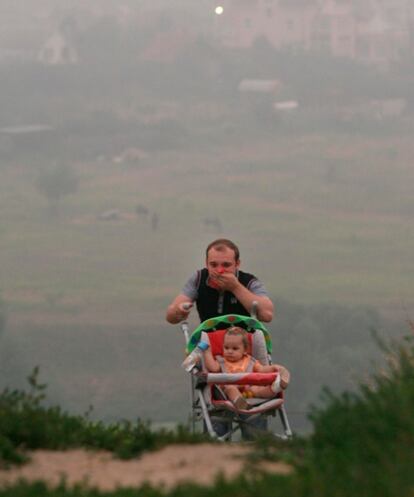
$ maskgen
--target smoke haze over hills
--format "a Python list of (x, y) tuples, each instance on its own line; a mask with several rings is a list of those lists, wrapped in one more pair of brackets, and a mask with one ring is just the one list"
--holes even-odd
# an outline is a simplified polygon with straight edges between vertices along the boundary
[(361, 378), (380, 354), (369, 332), (373, 329), (395, 337), (405, 332), (407, 318), (413, 313), (412, 255), (414, 247), (412, 185), (414, 74), (411, 52), (404, 53), (388, 68), (322, 52), (277, 49), (260, 37), (249, 47), (229, 48), (214, 36), (217, 19), (211, 2), (87, 2), (33, 2), (34, 13), (28, 7), (29, 2), (0, 2), (0, 75), (2, 83), (0, 94), (0, 289), (2, 301), (2, 385), (16, 385), (39, 363), (53, 399), (72, 409), (86, 410), (91, 402), (98, 418), (142, 417), (162, 421), (185, 420), (188, 400), (187, 379), (180, 369), (184, 346), (180, 331), (164, 322), (165, 308), (195, 269), (203, 266), (205, 246), (216, 237), (227, 236), (240, 245), (243, 267), (262, 279), (276, 305), (277, 315), (270, 327), (278, 359), (292, 369), (291, 410), (298, 413), (297, 425), (303, 427), (308, 403), (316, 399), (323, 383), (340, 390)]

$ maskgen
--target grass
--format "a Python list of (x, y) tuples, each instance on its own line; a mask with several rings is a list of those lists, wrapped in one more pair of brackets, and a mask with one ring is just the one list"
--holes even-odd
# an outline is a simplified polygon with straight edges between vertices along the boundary
[[(324, 406), (313, 410), (312, 417), (315, 432), (306, 439), (294, 439), (290, 442), (272, 442), (267, 438), (257, 440), (251, 464), (259, 460), (284, 460), (295, 466), (295, 471), (287, 476), (270, 475), (252, 471), (230, 482), (225, 482), (220, 478), (208, 488), (201, 488), (196, 485), (182, 485), (171, 491), (161, 491), (146, 486), (140, 489), (121, 489), (111, 492), (102, 492), (84, 487), (69, 488), (63, 483), (57, 489), (49, 489), (43, 483), (30, 484), (22, 483), (0, 490), (0, 497), (99, 497), (165, 496), (172, 497), (215, 496), (300, 497), (349, 497), (357, 495), (367, 497), (411, 497), (414, 486), (414, 476), (412, 470), (414, 431), (413, 411), (414, 405), (414, 341), (411, 335), (405, 342), (383, 347), (389, 365), (372, 377), (369, 383), (361, 384), (358, 393), (334, 395), (326, 390)], [(2, 456), (11, 462), (19, 462), (10, 457), (10, 447), (16, 447), (17, 441), (30, 440), (22, 430), (14, 440), (6, 430), (8, 417), (4, 417), (4, 400), (10, 396), (2, 394)], [(90, 435), (95, 437), (93, 446), (110, 445), (126, 433), (124, 428), (118, 428), (118, 432), (113, 428), (104, 432), (89, 430)], [(146, 430), (135, 431), (135, 442), (140, 438), (140, 447), (151, 448), (155, 436)], [(23, 403), (29, 403), (45, 421), (50, 419), (48, 411), (39, 411), (39, 396), (25, 394)], [(62, 433), (53, 423), (48, 425), (52, 427), (48, 431), (61, 438)], [(37, 392), (43, 389), (35, 383), (35, 375), (30, 379)], [(46, 439), (36, 440), (38, 446), (44, 444)], [(127, 445), (127, 456), (131, 455), (131, 445)], [(67, 426), (68, 418), (59, 418)], [(3, 442), (5, 437), (10, 440), (9, 446)], [(13, 398), (22, 398), (22, 394), (15, 394)], [(128, 431), (128, 441), (132, 432)]]
[[(125, 320), (133, 321), (134, 309), (141, 309), (143, 315), (163, 313), (160, 305), (172, 298), (193, 268), (203, 265), (203, 251), (206, 243), (220, 234), (202, 224), (203, 217), (218, 216), (224, 227), (224, 234), (240, 243), (244, 266), (262, 278), (273, 295), (283, 293), (299, 302), (312, 303), (333, 299), (348, 305), (362, 304), (391, 308), (396, 290), (408, 296), (413, 292), (407, 270), (414, 239), (406, 227), (411, 214), (411, 193), (408, 187), (413, 170), (407, 167), (411, 146), (407, 138), (357, 139), (344, 135), (313, 135), (297, 137), (267, 137), (255, 143), (230, 143), (220, 146), (214, 153), (183, 151), (155, 153), (145, 168), (130, 168), (108, 163), (76, 164), (80, 178), (80, 191), (63, 200), (60, 218), (49, 217), (46, 200), (34, 189), (35, 172), (22, 165), (17, 175), (14, 163), (4, 167), (0, 199), (2, 230), (0, 257), (5, 302), (29, 317), (34, 308), (17, 291), (23, 285), (29, 286), (39, 303), (39, 311), (48, 314), (45, 302), (50, 294), (63, 294), (62, 313), (69, 311), (72, 300), (88, 301), (82, 313), (97, 314), (97, 309), (109, 306), (121, 309)], [(159, 230), (152, 231), (149, 221), (135, 216), (134, 209), (139, 202), (160, 216)], [(97, 221), (97, 214), (108, 208), (119, 208), (124, 218), (118, 222)], [(391, 146), (398, 150), (398, 161), (385, 153)]]
[(60, 450), (77, 447), (84, 447), (90, 449), (102, 449), (110, 451), (120, 458), (126, 459), (138, 456), (145, 451), (158, 449), (168, 444), (175, 443), (195, 443), (206, 439), (204, 435), (192, 435), (184, 428), (180, 426), (174, 431), (162, 429), (156, 432), (151, 429), (149, 424), (139, 420), (135, 422), (128, 421), (109, 424), (90, 420), (88, 414), (75, 416), (67, 413), (57, 406), (48, 407), (44, 403), (46, 385), (39, 383), (38, 377), (39, 369), (35, 368), (28, 378), (31, 390), (27, 391), (5, 389), (0, 396), (0, 462), (3, 466), (12, 463), (22, 463), (26, 461), (23, 450), (47, 449)]
[[(39, 363), (56, 384), (50, 386), (54, 398), (68, 409), (83, 410), (93, 394), (99, 412), (105, 411), (105, 420), (138, 414), (159, 421), (164, 410), (143, 411), (149, 403), (131, 402), (139, 390), (149, 397), (147, 386), (137, 379), (145, 374), (147, 350), (153, 351), (157, 340), (167, 343), (172, 357), (167, 359), (163, 370), (170, 382), (157, 381), (157, 400), (182, 406), (174, 410), (175, 419), (183, 419), (188, 394), (184, 378), (175, 373), (182, 356), (182, 338), (178, 330), (167, 326), (163, 316), (167, 305), (194, 269), (203, 265), (205, 245), (221, 234), (203, 224), (202, 218), (218, 216), (224, 227), (223, 233), (240, 244), (243, 268), (261, 277), (276, 304), (277, 318), (272, 326), (277, 354), (287, 347), (287, 336), (281, 341), (282, 299), (307, 305), (331, 302), (347, 306), (370, 305), (401, 318), (404, 302), (409, 309), (414, 289), (410, 271), (414, 246), (413, 232), (408, 229), (411, 217), (399, 209), (412, 202), (409, 188), (414, 170), (410, 167), (411, 141), (406, 137), (357, 137), (344, 134), (311, 134), (283, 136), (274, 131), (264, 135), (258, 131), (252, 136), (245, 135), (243, 142), (233, 137), (198, 148), (151, 152), (144, 165), (135, 167), (111, 163), (109, 154), (106, 159), (74, 164), (80, 178), (79, 192), (64, 199), (59, 217), (51, 217), (45, 200), (34, 188), (38, 164), (3, 162), (0, 189), (0, 288), (9, 320), (4, 334), (3, 357), (16, 357), (9, 367), (3, 366), (2, 385)], [(95, 344), (105, 345), (105, 360), (119, 376), (112, 379), (90, 366), (92, 360), (81, 353), (88, 327), (96, 327), (95, 339), (87, 342), (94, 364), (98, 362)], [(316, 382), (294, 383), (290, 395), (298, 400), (313, 398), (326, 372)], [(135, 216), (135, 207), (139, 202), (160, 215), (160, 227), (154, 232), (148, 220)], [(295, 343), (286, 359), (295, 379), (302, 376)], [(101, 222), (96, 215), (108, 208), (119, 208), (123, 217), (119, 221)], [(71, 384), (71, 359), (79, 365), (79, 394)], [(138, 359), (121, 378), (119, 368), (131, 354)], [(126, 327), (143, 340), (121, 342)], [(316, 345), (305, 358), (314, 357), (314, 368), (319, 364)], [(120, 411), (108, 401), (118, 390)], [(64, 334), (73, 337), (77, 350), (61, 338)], [(390, 147), (397, 149), (397, 158), (386, 153)], [(296, 333), (298, 343), (309, 335)], [(53, 357), (47, 351), (52, 348), (57, 351)], [(291, 410), (307, 410), (301, 405)], [(147, 330), (158, 330), (148, 337)]]

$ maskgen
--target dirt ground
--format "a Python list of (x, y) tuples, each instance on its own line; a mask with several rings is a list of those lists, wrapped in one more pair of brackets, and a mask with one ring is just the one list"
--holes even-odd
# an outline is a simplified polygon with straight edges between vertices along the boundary
[[(12, 484), (21, 478), (29, 482), (40, 480), (47, 482), (52, 487), (58, 485), (64, 478), (68, 486), (80, 483), (105, 491), (109, 491), (122, 487), (139, 487), (146, 482), (154, 486), (169, 489), (182, 482), (194, 482), (201, 485), (211, 485), (220, 473), (227, 479), (235, 477), (249, 466), (246, 460), (250, 448), (238, 444), (228, 445), (200, 444), (202, 445), (183, 445), (169, 446), (157, 452), (144, 454), (141, 458), (125, 461), (114, 459), (110, 453), (75, 450), (60, 452), (42, 450), (29, 453), (31, 461), (21, 467), (0, 471), (0, 485)], [(259, 468), (264, 471), (288, 474), (292, 469), (285, 463), (262, 463)]]

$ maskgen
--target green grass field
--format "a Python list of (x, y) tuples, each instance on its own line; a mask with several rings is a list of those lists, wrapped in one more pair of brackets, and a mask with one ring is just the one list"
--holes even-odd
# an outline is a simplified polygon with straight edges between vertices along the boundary
[[(39, 164), (3, 162), (0, 189), (0, 290), (7, 314), (7, 324), (2, 343), (2, 385), (16, 385), (36, 364), (50, 381), (51, 398), (71, 410), (83, 412), (92, 404), (95, 416), (108, 420), (139, 417), (156, 421), (186, 421), (188, 410), (188, 382), (180, 367), (185, 343), (178, 327), (169, 326), (164, 319), (166, 305), (179, 292), (189, 274), (204, 263), (204, 247), (217, 236), (233, 238), (241, 248), (242, 267), (262, 278), (280, 313), (270, 327), (274, 340), (275, 359), (291, 368), (294, 380), (288, 393), (295, 429), (305, 429), (309, 403), (316, 401), (321, 386), (328, 383), (333, 389), (351, 388), (369, 369), (378, 352), (369, 334), (373, 327), (379, 332), (383, 326), (367, 308), (376, 308), (386, 317), (396, 319), (401, 333), (413, 308), (412, 254), (414, 249), (413, 212), (410, 189), (414, 176), (410, 161), (412, 147), (409, 137), (359, 137), (336, 133), (297, 135), (268, 132), (262, 136), (256, 129), (249, 140), (220, 137), (208, 147), (191, 146), (154, 152), (138, 163), (117, 164), (108, 158), (72, 163), (79, 177), (79, 191), (62, 199), (58, 216), (52, 214), (46, 199), (35, 188)], [(119, 220), (101, 221), (98, 215), (109, 209), (119, 209)], [(149, 208), (148, 216), (136, 216), (135, 209), (139, 203)], [(205, 218), (219, 218), (223, 231), (204, 222)], [(151, 216), (158, 214), (158, 227), (153, 230)], [(197, 324), (196, 316), (191, 316), (191, 325)], [(332, 373), (338, 366), (344, 374)]]
[[(357, 138), (340, 134), (292, 136), (275, 134), (250, 141), (219, 143), (208, 148), (155, 152), (138, 164), (115, 164), (108, 160), (74, 164), (80, 179), (79, 191), (62, 199), (59, 216), (53, 218), (46, 202), (34, 186), (38, 171), (29, 164), (3, 163), (0, 190), (0, 245), (1, 291), (10, 314), (21, 320), (36, 318), (48, 321), (134, 323), (141, 321), (153, 324), (162, 320), (165, 306), (181, 287), (190, 272), (202, 265), (205, 244), (221, 235), (234, 239), (241, 246), (243, 267), (257, 274), (265, 283), (271, 295), (302, 303), (337, 302), (347, 305), (371, 305), (395, 316), (403, 315), (402, 304), (412, 307), (413, 281), (410, 268), (414, 245), (412, 185), (414, 171), (410, 162), (413, 148), (408, 137)], [(98, 221), (100, 212), (114, 208), (120, 210), (120, 220)], [(222, 232), (203, 223), (203, 218), (218, 217), (223, 227)], [(146, 205), (150, 212), (148, 219), (135, 215), (136, 204)], [(152, 229), (149, 219), (155, 211), (159, 218), (157, 230)]]
[[(82, 485), (71, 487), (66, 479), (56, 486), (20, 481), (0, 488), (0, 496), (89, 497), (97, 496), (120, 497), (150, 495), (155, 497), (168, 496), (214, 496), (218, 495), (310, 497), (319, 496), (347, 497), (357, 495), (371, 497), (411, 496), (414, 482), (412, 469), (413, 445), (413, 385), (414, 357), (413, 338), (412, 334), (403, 341), (382, 347), (387, 360), (387, 367), (380, 370), (353, 393), (347, 392), (337, 395), (325, 391), (323, 407), (312, 410), (313, 433), (305, 438), (295, 437), (290, 440), (275, 440), (268, 436), (259, 438), (249, 445), (253, 451), (242, 475), (232, 480), (217, 479), (207, 487), (200, 487), (194, 483), (183, 484), (171, 490), (151, 488), (147, 484), (139, 489), (119, 488), (113, 491), (100, 491), (89, 486), (89, 481), (85, 480)], [(132, 458), (172, 443), (198, 443), (205, 440), (200, 436), (193, 436), (184, 429), (153, 431), (143, 422), (106, 424), (101, 422), (92, 422), (88, 417), (71, 415), (57, 406), (45, 407), (45, 389), (34, 370), (30, 378), (31, 389), (0, 392), (0, 465), (23, 464), (26, 458), (24, 450), (44, 448), (60, 450), (76, 447), (108, 450), (120, 458)], [(262, 473), (254, 463), (263, 460), (288, 462), (294, 471), (286, 475)]]

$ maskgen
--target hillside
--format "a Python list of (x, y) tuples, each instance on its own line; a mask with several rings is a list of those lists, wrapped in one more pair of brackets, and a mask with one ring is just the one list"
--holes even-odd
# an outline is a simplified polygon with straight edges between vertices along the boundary
[[(205, 245), (218, 236), (231, 237), (241, 248), (242, 267), (262, 278), (276, 306), (276, 318), (269, 328), (274, 341), (275, 359), (291, 368), (293, 380), (289, 394), (294, 425), (305, 428), (309, 404), (318, 401), (318, 392), (325, 383), (336, 391), (354, 388), (356, 378), (368, 373), (378, 356), (371, 331), (400, 335), (412, 308), (413, 285), (411, 271), (414, 236), (412, 228), (412, 116), (409, 111), (399, 118), (379, 120), (372, 116), (343, 120), (340, 113), (368, 101), (374, 93), (379, 99), (403, 93), (409, 102), (412, 85), (400, 86), (411, 76), (383, 75), (337, 60), (291, 58), (257, 47), (250, 53), (220, 52), (200, 39), (191, 52), (183, 52), (175, 65), (165, 66), (127, 57), (139, 40), (119, 37), (109, 53), (98, 43), (106, 28), (99, 25), (81, 40), (87, 57), (78, 66), (49, 67), (13, 64), (0, 66), (3, 83), (0, 146), (0, 278), (2, 333), (0, 385), (17, 384), (37, 364), (49, 383), (51, 398), (69, 409), (84, 413), (92, 403), (94, 416), (108, 420), (140, 417), (158, 422), (184, 421), (188, 411), (188, 382), (180, 367), (184, 345), (179, 328), (165, 324), (164, 310), (194, 269), (203, 266)], [(274, 115), (269, 98), (240, 96), (236, 85), (248, 73), (263, 77), (280, 74), (287, 83), (280, 98), (298, 98), (302, 104), (296, 114)], [(314, 68), (306, 86), (299, 70), (305, 62)], [(337, 75), (352, 74), (352, 82)], [(344, 374), (332, 374), (338, 366)], [(185, 76), (191, 66), (193, 78)]]
[[(225, 235), (237, 240), (242, 252), (242, 266), (262, 278), (276, 305), (277, 317), (270, 329), (275, 341), (275, 359), (290, 366), (293, 376), (291, 402), (295, 425), (304, 427), (309, 403), (316, 401), (321, 385), (328, 384), (338, 390), (352, 387), (356, 377), (368, 371), (376, 354), (370, 330), (401, 330), (411, 305), (412, 283), (409, 270), (414, 236), (411, 230), (410, 154), (412, 146), (408, 137), (359, 139), (350, 136), (309, 134), (300, 138), (289, 136), (258, 138), (250, 144), (225, 143), (198, 153), (191, 150), (156, 152), (144, 159), (118, 164), (108, 158), (71, 164), (80, 180), (77, 192), (62, 198), (58, 215), (51, 212), (46, 198), (35, 187), (40, 165), (4, 163), (0, 197), (2, 225), (1, 259), (1, 287), (8, 322), (3, 335), (3, 384), (17, 382), (35, 366), (39, 364), (50, 384), (51, 397), (68, 408), (83, 412), (92, 404), (96, 414), (111, 420), (138, 415), (158, 421), (186, 420), (188, 396), (187, 381), (180, 369), (184, 343), (179, 328), (167, 325), (163, 319), (166, 306), (196, 267), (202, 267), (204, 246), (215, 237)], [(110, 209), (118, 209), (118, 219), (104, 220), (99, 216)], [(330, 373), (338, 363), (344, 369), (341, 378)], [(149, 214), (136, 214), (137, 205), (146, 206)], [(220, 220), (222, 228), (206, 223), (207, 218)], [(398, 326), (390, 327), (383, 319), (396, 318)], [(159, 219), (156, 227), (150, 219), (156, 213)]]
[[(382, 347), (388, 365), (371, 378), (369, 384), (363, 382), (355, 394), (345, 392), (338, 396), (326, 391), (324, 407), (312, 410), (314, 433), (305, 439), (297, 438), (287, 441), (276, 441), (266, 436), (247, 446), (219, 444), (209, 446), (185, 432), (153, 432), (143, 425), (106, 425), (70, 415), (57, 408), (43, 407), (42, 393), (43, 387), (37, 383), (35, 375), (31, 377), (32, 390), (28, 392), (3, 392), (0, 397), (1, 434), (0, 445), (2, 465), (21, 465), (29, 454), (33, 461), (0, 473), (0, 496), (75, 497), (104, 496), (119, 497), (149, 495), (155, 496), (240, 495), (303, 497), (351, 497), (357, 488), (359, 493), (368, 497), (410, 496), (414, 484), (412, 472), (412, 428), (414, 349), (412, 334), (400, 342)], [(113, 460), (108, 453), (75, 451), (64, 453), (45, 451), (27, 453), (27, 449), (42, 448), (64, 449), (84, 447), (109, 450), (131, 460), (124, 462)], [(242, 475), (236, 476), (242, 467), (232, 458), (248, 454)], [(211, 462), (210, 456), (223, 468), (223, 475), (213, 479), (217, 466)], [(188, 482), (188, 465), (198, 484)], [(146, 453), (166, 445), (170, 445), (160, 453)], [(23, 475), (27, 481), (14, 482), (14, 476)], [(38, 478), (49, 481), (48, 487), (43, 483), (31, 483)], [(153, 486), (141, 485), (143, 475)], [(65, 473), (68, 477), (59, 483), (59, 474)], [(81, 484), (73, 486), (82, 476), (86, 476)], [(186, 442), (192, 445), (172, 446)], [(164, 481), (164, 487), (154, 488)]]
[[(36, 189), (37, 168), (27, 164), (3, 163), (1, 190), (2, 244), (0, 255), (2, 264), (2, 293), (15, 322), (63, 322), (81, 324), (161, 324), (165, 305), (181, 287), (190, 272), (203, 265), (203, 251), (206, 244), (217, 236), (225, 235), (236, 240), (242, 249), (242, 264), (264, 279), (271, 296), (301, 303), (337, 302), (346, 305), (372, 305), (391, 315), (401, 315), (403, 302), (408, 303), (413, 290), (408, 271), (413, 242), (413, 232), (409, 228), (413, 211), (409, 186), (413, 173), (410, 163), (412, 145), (409, 137), (368, 139), (334, 135), (279, 136), (275, 135), (242, 144), (235, 142), (212, 146), (202, 152), (187, 150), (150, 153), (145, 159), (119, 164), (108, 158), (93, 162), (76, 162), (72, 164), (79, 178), (79, 190), (61, 201), (59, 217), (55, 218), (48, 211), (47, 201)], [(98, 216), (111, 209), (117, 209), (117, 219), (104, 221)], [(136, 214), (138, 205), (145, 206), (149, 214)]]

